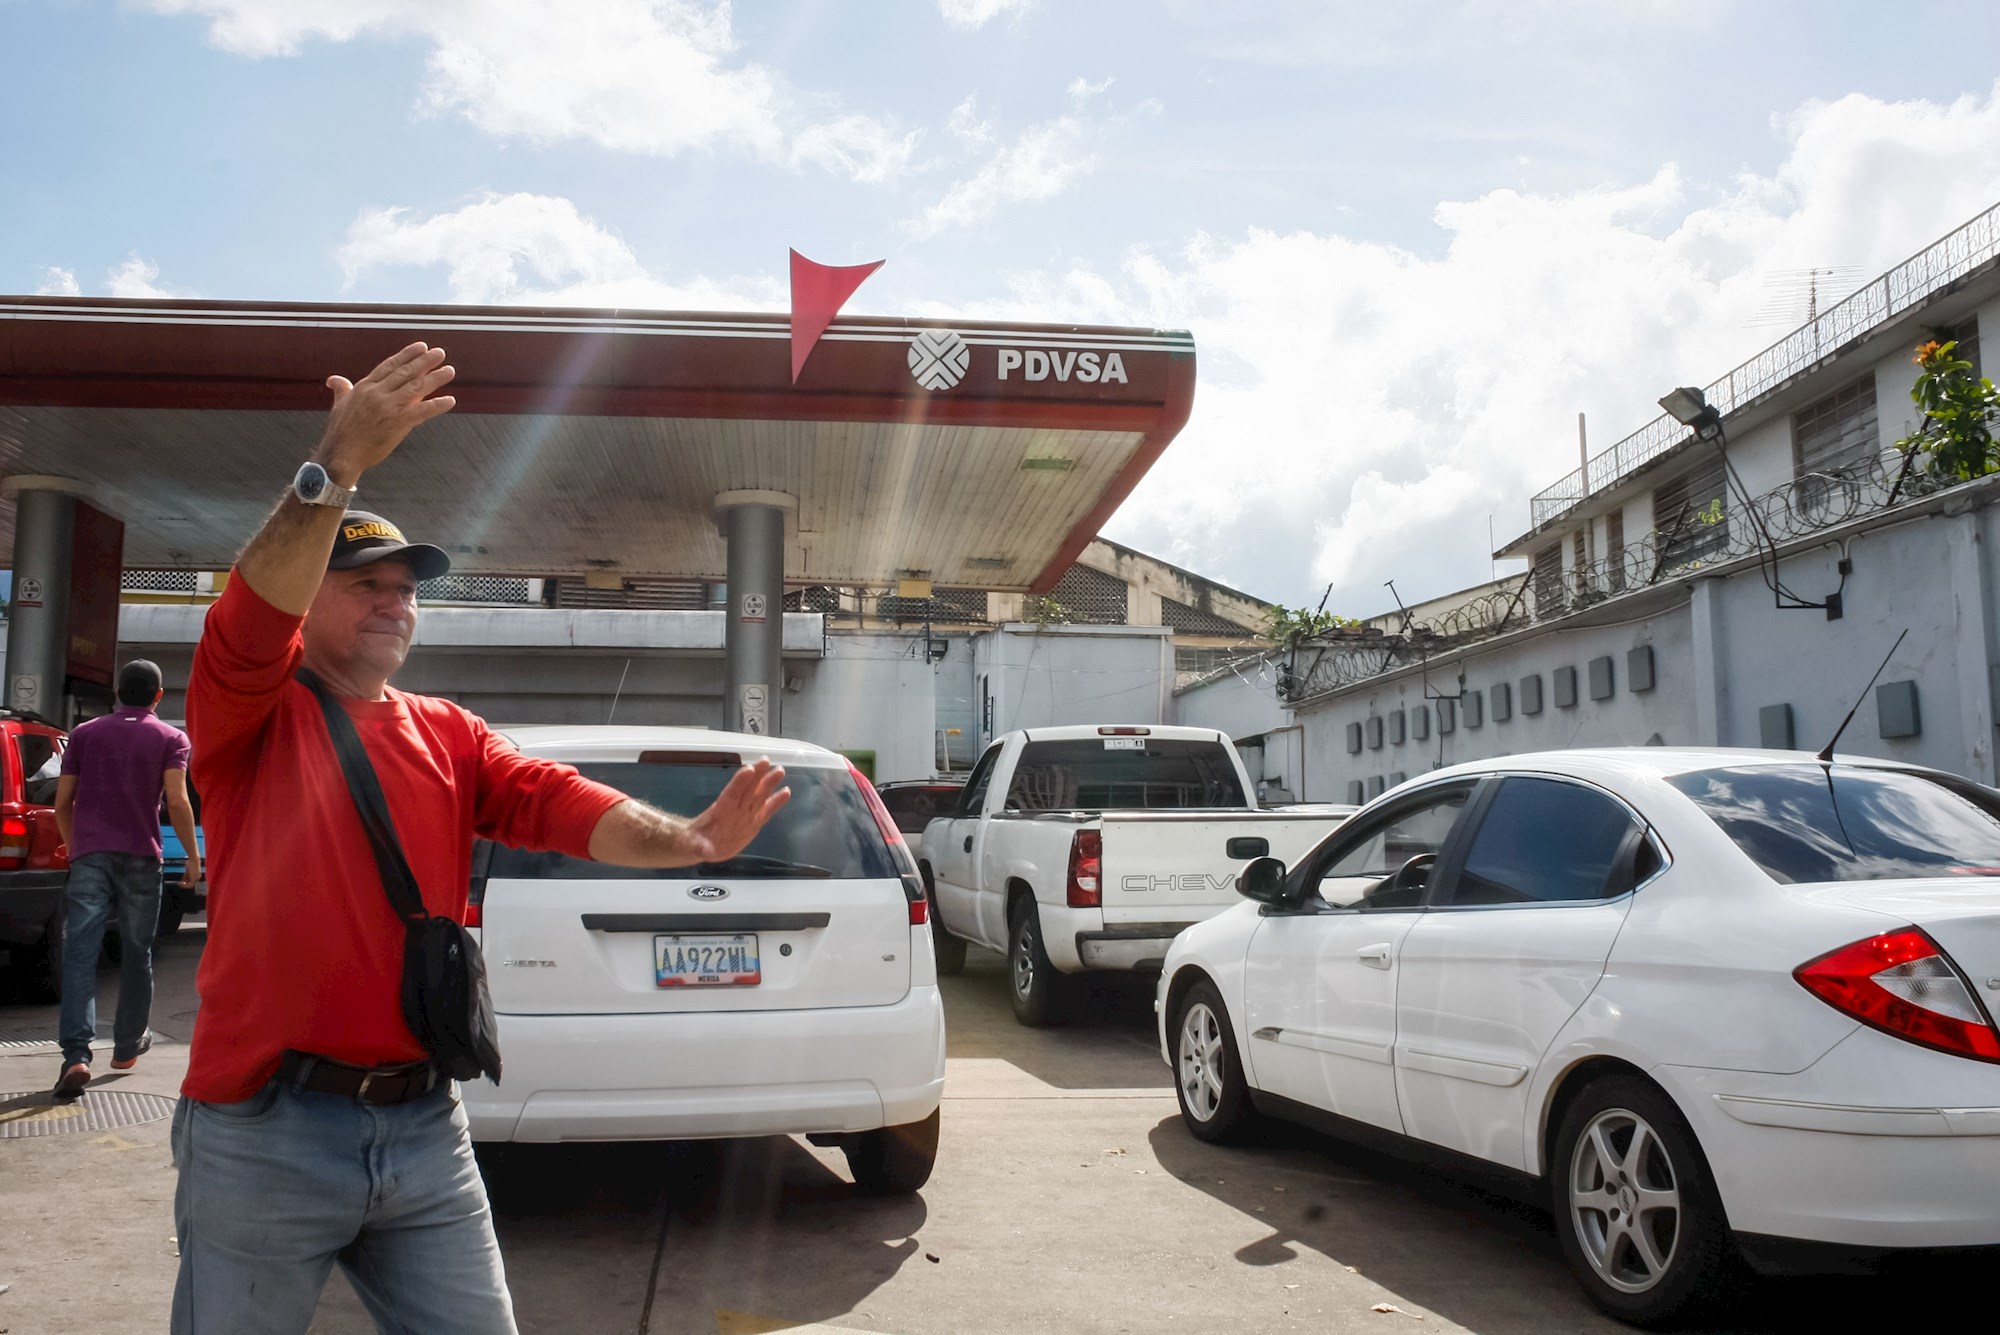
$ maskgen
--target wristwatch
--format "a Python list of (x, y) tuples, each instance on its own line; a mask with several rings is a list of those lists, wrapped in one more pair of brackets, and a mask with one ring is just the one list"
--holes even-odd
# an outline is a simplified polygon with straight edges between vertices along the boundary
[(316, 461), (308, 461), (300, 466), (293, 480), (292, 492), (301, 504), (346, 509), (357, 494), (358, 488), (340, 486), (334, 482), (324, 467)]

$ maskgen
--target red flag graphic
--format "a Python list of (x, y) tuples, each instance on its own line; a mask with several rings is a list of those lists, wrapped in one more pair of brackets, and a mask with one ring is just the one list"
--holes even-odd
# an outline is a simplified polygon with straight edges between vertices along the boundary
[(794, 249), (790, 251), (792, 381), (796, 384), (803, 366), (820, 337), (847, 300), (868, 276), (881, 267), (884, 261), (852, 266), (828, 266), (811, 261)]

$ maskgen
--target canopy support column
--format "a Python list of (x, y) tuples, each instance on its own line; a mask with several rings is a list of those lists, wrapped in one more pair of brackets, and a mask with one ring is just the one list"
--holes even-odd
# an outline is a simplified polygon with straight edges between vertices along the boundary
[(69, 607), (77, 483), (66, 478), (25, 476), (6, 479), (6, 492), (15, 500), (16, 514), (6, 665), (5, 703), (17, 710), (36, 713), (59, 724), (66, 724), (64, 694), (68, 656)]
[(786, 514), (797, 510), (797, 498), (780, 492), (745, 490), (719, 493), (714, 504), (718, 525), (726, 539), (727, 589), (723, 729), (762, 735), (781, 734), (784, 549)]

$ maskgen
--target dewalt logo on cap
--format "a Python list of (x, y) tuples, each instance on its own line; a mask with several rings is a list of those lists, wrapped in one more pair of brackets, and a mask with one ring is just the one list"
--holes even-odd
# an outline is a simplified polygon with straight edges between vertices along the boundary
[(343, 527), (343, 537), (350, 542), (372, 539), (386, 539), (400, 544), (406, 541), (403, 534), (393, 525), (383, 521), (370, 521), (361, 523), (349, 524)]

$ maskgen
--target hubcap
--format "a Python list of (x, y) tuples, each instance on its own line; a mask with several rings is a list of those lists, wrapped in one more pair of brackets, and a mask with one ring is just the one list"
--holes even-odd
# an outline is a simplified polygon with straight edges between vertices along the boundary
[(1205, 1123), (1215, 1116), (1222, 1096), (1225, 1055), (1219, 1024), (1213, 1011), (1206, 1003), (1196, 1002), (1184, 1012), (1178, 1046), (1178, 1075), (1185, 1106), (1194, 1119)]
[(1035, 966), (1033, 958), (1034, 930), (1033, 919), (1025, 919), (1017, 933), (1013, 965), (1013, 977), (1017, 994), (1024, 998), (1031, 996), (1035, 980)]
[(1572, 1225), (1587, 1260), (1600, 1278), (1623, 1293), (1645, 1293), (1660, 1282), (1677, 1255), (1682, 1216), (1676, 1172), (1663, 1142), (1645, 1119), (1626, 1109), (1608, 1109), (1593, 1117), (1575, 1146), (1569, 1178)]

